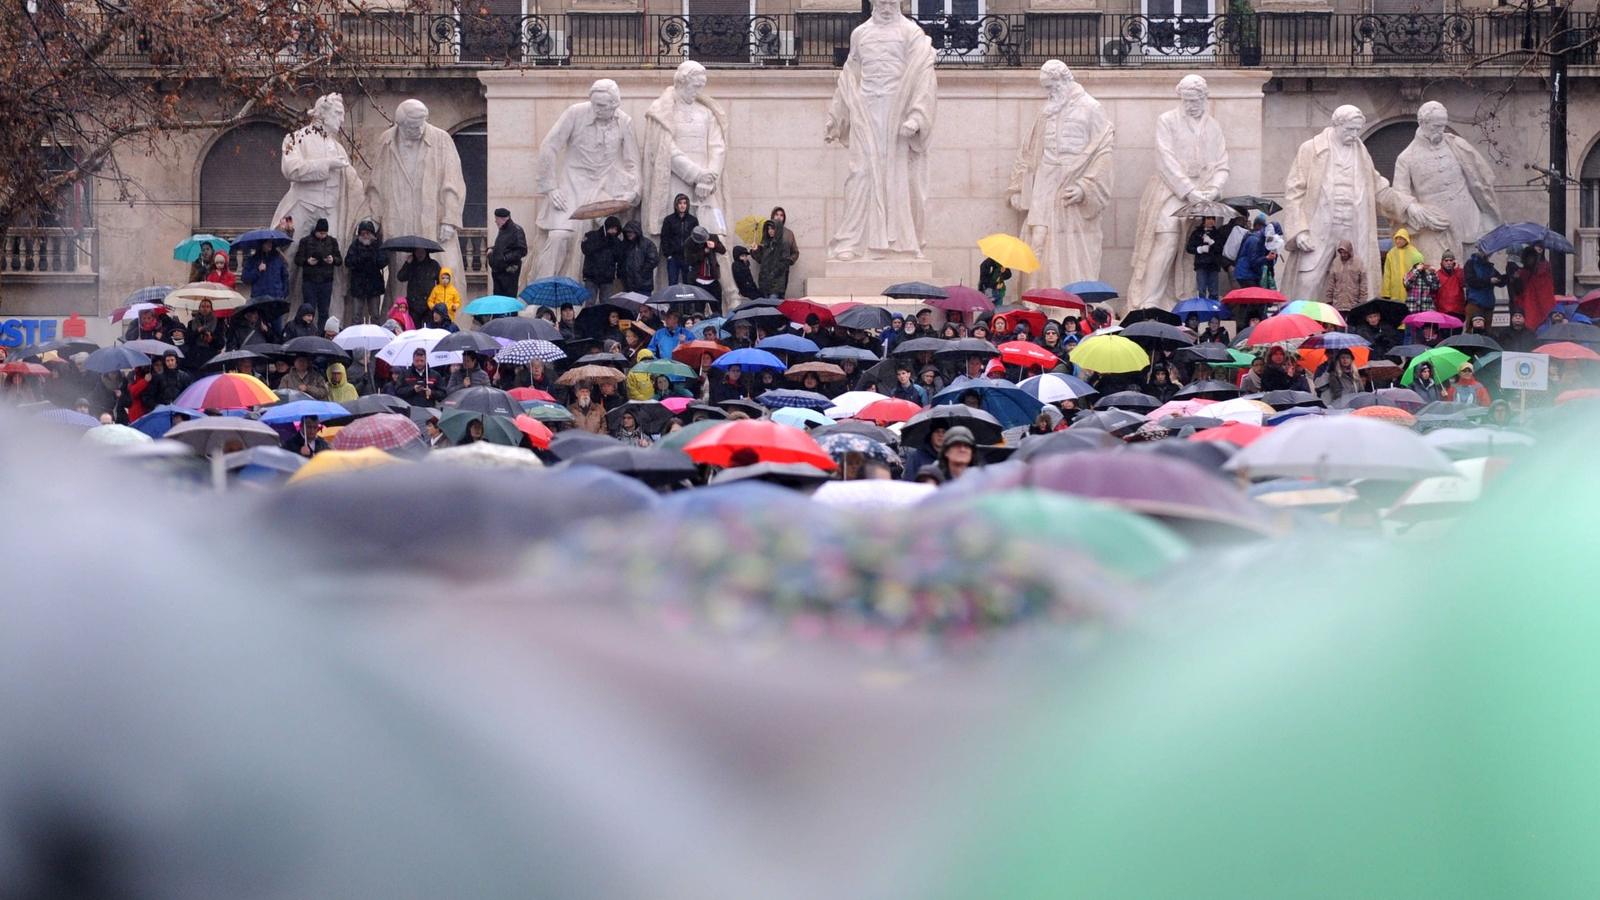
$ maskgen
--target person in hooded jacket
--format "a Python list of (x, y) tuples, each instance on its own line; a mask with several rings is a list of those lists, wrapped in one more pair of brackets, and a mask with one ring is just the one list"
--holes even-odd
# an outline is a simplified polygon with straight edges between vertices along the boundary
[(689, 269), (687, 281), (705, 290), (713, 296), (715, 314), (721, 315), (722, 293), (720, 278), (720, 265), (716, 257), (727, 252), (724, 244), (715, 236), (710, 234), (705, 228), (696, 226), (684, 248), (684, 260)]
[(1319, 396), (1327, 407), (1337, 407), (1341, 398), (1361, 391), (1361, 377), (1355, 365), (1354, 353), (1348, 349), (1341, 349), (1335, 352), (1332, 364), (1319, 380)]
[(638, 370), (637, 365), (656, 358), (654, 353), (647, 349), (640, 349), (635, 356), (635, 367), (628, 372), (626, 379), (626, 389), (629, 401), (646, 401), (654, 399), (655, 390), (653, 380), (651, 375)]
[(152, 377), (152, 383), (147, 393), (147, 399), (151, 408), (158, 405), (174, 403), (180, 394), (189, 387), (193, 380), (192, 375), (181, 367), (178, 353), (168, 349), (163, 355)]
[(761, 299), (761, 290), (751, 269), (751, 264), (754, 258), (750, 250), (743, 246), (734, 246), (732, 254), (731, 272), (736, 289), (742, 299)]
[(1495, 287), (1505, 284), (1504, 278), (1487, 255), (1480, 250), (1474, 249), (1470, 255), (1465, 268), (1466, 315), (1469, 319), (1475, 316), (1484, 316), (1487, 320), (1492, 314), (1496, 306)]
[(783, 298), (786, 294), (791, 270), (799, 258), (798, 244), (792, 232), (787, 229), (785, 209), (776, 206), (762, 228), (761, 240), (753, 253), (753, 258), (759, 267), (758, 286), (762, 296)]
[(1426, 261), (1423, 254), (1410, 243), (1409, 233), (1403, 227), (1394, 230), (1392, 247), (1384, 257), (1380, 297), (1406, 303), (1407, 297), (1406, 278), (1416, 266)]
[(582, 277), (593, 293), (596, 302), (603, 302), (613, 293), (623, 252), (620, 220), (615, 216), (608, 216), (601, 226), (586, 233), (581, 242), (582, 262)]
[(451, 333), (460, 331), (449, 315), (448, 307), (442, 302), (431, 307), (428, 317), (422, 327), (441, 329)]
[(326, 219), (318, 219), (314, 225), (311, 234), (301, 240), (295, 256), (295, 263), (302, 269), (302, 298), (304, 302), (313, 304), (316, 311), (316, 321), (321, 322), (329, 316), (335, 269), (344, 263), (337, 239), (329, 233), (329, 225)]
[(1383, 320), (1381, 313), (1369, 310), (1364, 316), (1363, 320), (1354, 324), (1351, 332), (1368, 341), (1371, 348), (1371, 354), (1376, 357), (1386, 355), (1391, 348), (1401, 343), (1403, 338), (1398, 329)]
[(410, 259), (404, 261), (396, 277), (406, 284), (406, 307), (412, 321), (419, 327), (427, 320), (429, 312), (428, 298), (437, 284), (442, 270), (440, 264), (429, 256), (429, 252), (424, 250), (414, 250)]
[(230, 261), (227, 253), (218, 252), (213, 255), (212, 263), (206, 274), (204, 282), (220, 284), (230, 289), (234, 288), (237, 280), (230, 268)]
[(268, 241), (263, 243), (249, 253), (241, 269), (241, 281), (250, 286), (252, 299), (286, 299), (288, 294), (288, 262), (284, 255), (282, 242)]
[(487, 373), (481, 366), (478, 354), (468, 351), (462, 353), (462, 363), (451, 372), (445, 391), (447, 395), (472, 387), (490, 387), (490, 379)]
[(1355, 255), (1351, 241), (1341, 240), (1337, 246), (1335, 256), (1330, 266), (1324, 289), (1324, 300), (1342, 313), (1370, 300), (1367, 296), (1367, 275), (1364, 263)]
[(285, 324), (282, 334), (285, 342), (299, 337), (314, 336), (321, 336), (323, 330), (318, 325), (317, 310), (310, 300), (301, 304), (294, 319)]
[(435, 309), (441, 305), (445, 307), (447, 318), (453, 322), (458, 314), (463, 303), (462, 298), (454, 283), (453, 271), (446, 266), (440, 270), (439, 281), (429, 295), (428, 300), (429, 309)]
[(694, 229), (699, 226), (698, 218), (689, 213), (690, 200), (687, 195), (680, 193), (674, 198), (674, 212), (663, 219), (660, 229), (659, 255), (667, 263), (667, 284), (683, 283), (689, 280), (689, 271), (684, 259), (684, 247)]
[(618, 273), (625, 289), (648, 296), (654, 289), (655, 274), (660, 262), (660, 257), (655, 243), (645, 236), (638, 221), (630, 221), (623, 227), (621, 254)]
[(340, 403), (347, 403), (356, 401), (359, 397), (359, 393), (348, 377), (345, 365), (339, 362), (331, 362), (325, 369), (329, 390), (328, 399), (333, 402)]
[(356, 307), (352, 314), (356, 322), (369, 323), (375, 322), (381, 313), (386, 288), (384, 271), (387, 267), (389, 254), (379, 249), (381, 244), (380, 230), (374, 222), (367, 220), (358, 225), (356, 238), (347, 251), (344, 262), (349, 276), (349, 293)]
[(1537, 243), (1524, 249), (1514, 281), (1516, 288), (1513, 308), (1522, 310), (1526, 320), (1537, 328), (1542, 326), (1549, 318), (1555, 307), (1555, 293), (1551, 265), (1544, 255), (1544, 244)]

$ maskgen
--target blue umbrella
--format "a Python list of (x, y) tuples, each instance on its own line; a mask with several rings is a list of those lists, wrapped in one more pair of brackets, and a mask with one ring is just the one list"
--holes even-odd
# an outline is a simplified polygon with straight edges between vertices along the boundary
[(517, 298), (498, 295), (489, 295), (474, 299), (465, 306), (463, 310), (466, 314), (476, 316), (513, 315), (525, 308), (525, 304)]
[(125, 298), (121, 305), (125, 307), (141, 303), (161, 304), (167, 295), (177, 288), (166, 285), (155, 285), (136, 290)]
[(1102, 281), (1089, 280), (1071, 283), (1063, 287), (1064, 292), (1076, 295), (1087, 302), (1093, 303), (1104, 302), (1119, 297), (1118, 292), (1108, 284)]
[(1370, 342), (1358, 335), (1346, 332), (1326, 332), (1316, 336), (1315, 346), (1330, 350), (1347, 349), (1370, 346)]
[(287, 234), (281, 231), (273, 229), (255, 229), (239, 235), (233, 242), (234, 247), (240, 249), (253, 248), (254, 245), (266, 242), (289, 242), (293, 239)]
[(149, 366), (151, 362), (148, 355), (117, 345), (104, 348), (91, 352), (84, 365), (86, 370), (99, 374), (106, 374), (123, 370)]
[(747, 371), (753, 371), (765, 369), (781, 372), (788, 368), (783, 361), (769, 352), (753, 348), (742, 348), (725, 354), (713, 362), (712, 367), (724, 369), (736, 365)]
[(567, 304), (580, 305), (589, 298), (590, 292), (584, 285), (570, 278), (561, 276), (552, 276), (533, 281), (523, 288), (518, 296), (529, 305), (557, 307)]
[(771, 416), (773, 421), (797, 427), (826, 426), (835, 424), (834, 420), (812, 408), (797, 406), (786, 406), (775, 410)]
[(202, 418), (205, 414), (200, 410), (168, 404), (164, 404), (157, 407), (131, 423), (131, 427), (154, 438), (161, 438), (174, 425), (173, 416), (180, 414), (192, 419)]
[[(1327, 409), (1319, 407), (1293, 407), (1266, 419), (1264, 424), (1275, 426), (1303, 416), (1321, 416), (1327, 414)], [(1203, 415), (1203, 409), (1198, 413)]]
[(55, 408), (48, 408), (37, 414), (36, 418), (59, 425), (87, 429), (96, 427), (101, 424), (97, 418), (71, 409)]
[(1202, 321), (1219, 318), (1224, 315), (1224, 306), (1219, 301), (1209, 298), (1194, 297), (1181, 300), (1171, 311), (1180, 318), (1186, 320), (1189, 315), (1195, 315)]
[(695, 326), (693, 330), (697, 338), (701, 335), (706, 328), (712, 328), (716, 329), (716, 333), (724, 338), (729, 334), (724, 327), (725, 317), (717, 316), (700, 320)]
[(299, 400), (262, 408), (260, 420), (269, 425), (275, 425), (293, 423), (307, 417), (313, 417), (323, 421), (350, 417), (349, 411), (339, 404), (327, 401), (313, 400)]
[(1568, 254), (1573, 253), (1575, 248), (1564, 236), (1551, 230), (1545, 226), (1532, 222), (1503, 224), (1486, 234), (1478, 241), (1478, 248), (1488, 254), (1517, 245), (1526, 245), (1541, 242), (1551, 251)]
[(756, 399), (758, 403), (770, 409), (778, 409), (794, 407), (817, 410), (827, 409), (833, 405), (832, 399), (815, 392), (793, 389), (770, 389), (759, 395)]
[(756, 348), (769, 351), (816, 354), (820, 349), (816, 343), (798, 335), (784, 333), (771, 336), (763, 339), (756, 344)]
[(932, 402), (934, 406), (960, 404), (962, 396), (969, 392), (977, 392), (981, 408), (996, 418), (1004, 429), (1030, 425), (1037, 417), (1043, 405), (1040, 401), (1010, 382), (997, 379), (980, 378), (960, 380), (935, 396)]
[(220, 237), (210, 234), (195, 234), (178, 243), (175, 247), (173, 253), (173, 258), (177, 260), (191, 263), (197, 261), (200, 255), (200, 245), (205, 242), (212, 245), (213, 252), (228, 252), (231, 248), (230, 242)]

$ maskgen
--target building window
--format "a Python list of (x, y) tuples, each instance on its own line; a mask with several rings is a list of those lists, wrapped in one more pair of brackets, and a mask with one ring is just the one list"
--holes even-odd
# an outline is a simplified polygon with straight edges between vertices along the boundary
[[(32, 216), (35, 227), (67, 229), (77, 231), (93, 226), (93, 178), (80, 178), (74, 182), (63, 187), (56, 195), (50, 208), (38, 212)], [(72, 171), (78, 168), (70, 147), (54, 146), (43, 149), (46, 174), (52, 176)]]
[(1600, 144), (1596, 144), (1585, 156), (1580, 172), (1580, 227), (1589, 228), (1600, 227)]
[(1413, 141), (1417, 128), (1415, 120), (1406, 120), (1392, 123), (1381, 127), (1365, 138), (1364, 143), (1373, 161), (1376, 170), (1387, 179), (1393, 181), (1396, 159)]
[(281, 146), (287, 130), (270, 122), (252, 122), (235, 127), (218, 139), (207, 153), (201, 165), (199, 228), (204, 231), (228, 232), (271, 227), (273, 214), (290, 185), (281, 173)]
[(461, 129), (453, 134), (456, 149), (461, 162), (466, 189), (462, 225), (466, 228), (486, 228), (488, 219), (487, 176), (487, 135), (485, 125), (479, 124)]

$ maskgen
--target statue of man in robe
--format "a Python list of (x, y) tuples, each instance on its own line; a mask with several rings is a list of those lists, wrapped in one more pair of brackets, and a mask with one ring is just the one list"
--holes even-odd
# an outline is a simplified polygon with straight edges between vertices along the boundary
[(1048, 96), (1018, 154), (1008, 189), (1010, 206), (1025, 214), (1021, 237), (1033, 248), (1041, 267), (1024, 281), (1026, 287), (1059, 287), (1073, 281), (1098, 279), (1103, 245), (1101, 215), (1109, 200), (1114, 126), (1098, 101), (1076, 82), (1069, 68), (1060, 60), (1049, 60), (1041, 67), (1040, 80)]
[(1494, 173), (1489, 163), (1467, 140), (1447, 132), (1449, 117), (1446, 108), (1435, 100), (1422, 104), (1417, 113), (1418, 130), (1412, 143), (1396, 158), (1394, 187), (1431, 211), (1442, 227), (1430, 228), (1411, 222), (1412, 243), (1431, 265), (1437, 265), (1445, 252), (1452, 252), (1457, 259), (1465, 259), (1466, 249), (1501, 222), (1494, 190)]
[[(1278, 265), (1279, 290), (1292, 299), (1319, 299), (1339, 242), (1348, 240), (1360, 259), (1378, 259), (1377, 212), (1381, 208), (1389, 218), (1437, 228), (1438, 221), (1433, 214), (1396, 189), (1377, 171), (1361, 139), (1366, 119), (1360, 108), (1346, 104), (1335, 109), (1330, 126), (1300, 146), (1286, 178), (1282, 220), (1289, 257), (1287, 265)], [(1367, 265), (1367, 297), (1378, 297), (1380, 269)]]
[[(346, 114), (341, 94), (331, 93), (318, 97), (310, 112), (310, 124), (289, 134), (282, 142), (280, 170), (291, 185), (275, 211), (273, 222), (281, 223), (287, 215), (292, 217), (295, 229), (287, 257), (293, 259), (300, 239), (310, 235), (316, 220), (327, 219), (331, 235), (343, 235), (341, 242), (346, 240), (363, 210), (363, 185), (338, 137)], [(290, 266), (290, 297), (298, 297), (299, 267)], [(344, 268), (336, 270), (340, 284), (335, 293), (343, 295)]]
[(568, 106), (542, 142), (536, 163), (535, 193), (543, 198), (536, 221), (543, 235), (534, 277), (579, 276), (577, 230), (596, 227), (587, 221), (572, 220), (571, 212), (604, 199), (637, 205), (640, 197), (640, 155), (629, 115), (620, 110), (620, 88), (612, 79), (599, 79), (590, 87), (589, 100)]
[(1131, 307), (1169, 307), (1193, 280), (1184, 276), (1193, 268), (1184, 250), (1189, 222), (1173, 214), (1189, 203), (1217, 200), (1229, 176), (1229, 159), (1223, 130), (1208, 111), (1209, 93), (1207, 81), (1198, 74), (1189, 74), (1178, 83), (1179, 106), (1160, 115), (1156, 127), (1156, 170), (1148, 179), (1140, 201), (1132, 274), (1128, 294)]
[[(722, 106), (704, 93), (708, 75), (704, 65), (689, 59), (678, 66), (672, 84), (646, 110), (642, 170), (643, 192), (641, 204), (645, 230), (659, 240), (661, 224), (673, 211), (674, 199), (681, 194), (689, 197), (691, 214), (714, 236), (728, 233), (727, 216), (731, 209), (722, 175), (727, 152), (728, 118)], [(721, 266), (724, 296), (736, 296), (731, 278), (731, 266)]]
[(899, 0), (873, 0), (871, 18), (852, 31), (848, 58), (838, 78), (825, 129), (825, 140), (848, 148), (849, 170), (844, 191), (844, 206), (830, 248), (830, 258), (845, 261), (863, 258), (922, 258), (929, 179), (928, 154), (935, 116), (937, 87), (934, 49), (925, 31), (902, 14)]
[[(457, 234), (462, 224), (466, 188), (460, 159), (450, 134), (428, 123), (428, 108), (418, 99), (406, 99), (397, 106), (393, 125), (382, 133), (377, 140), (366, 195), (372, 217), (379, 223), (386, 238), (413, 235), (436, 240), (445, 248), (436, 258), (442, 267), (452, 269), (458, 289), (464, 277), (461, 252)], [(397, 275), (400, 265), (398, 260), (390, 266), (390, 296), (397, 296), (401, 291)], [(347, 247), (355, 235), (337, 232), (341, 245)]]

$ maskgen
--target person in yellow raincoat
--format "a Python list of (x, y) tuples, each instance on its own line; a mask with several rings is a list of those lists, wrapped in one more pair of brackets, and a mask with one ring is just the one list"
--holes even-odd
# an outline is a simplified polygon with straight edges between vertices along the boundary
[(442, 303), (446, 306), (449, 318), (454, 322), (463, 304), (461, 296), (453, 282), (453, 271), (449, 268), (443, 268), (440, 274), (439, 281), (430, 293), (427, 304), (430, 309), (436, 305)]
[(1393, 235), (1393, 246), (1385, 256), (1382, 275), (1381, 298), (1403, 302), (1408, 298), (1404, 279), (1415, 265), (1424, 261), (1424, 255), (1411, 244), (1409, 234), (1405, 228), (1398, 228)]
[(655, 389), (653, 377), (649, 374), (637, 370), (637, 365), (655, 358), (654, 354), (648, 349), (642, 349), (637, 352), (635, 359), (635, 369), (630, 371), (626, 379), (626, 390), (629, 400), (636, 401), (647, 401), (655, 399)]

